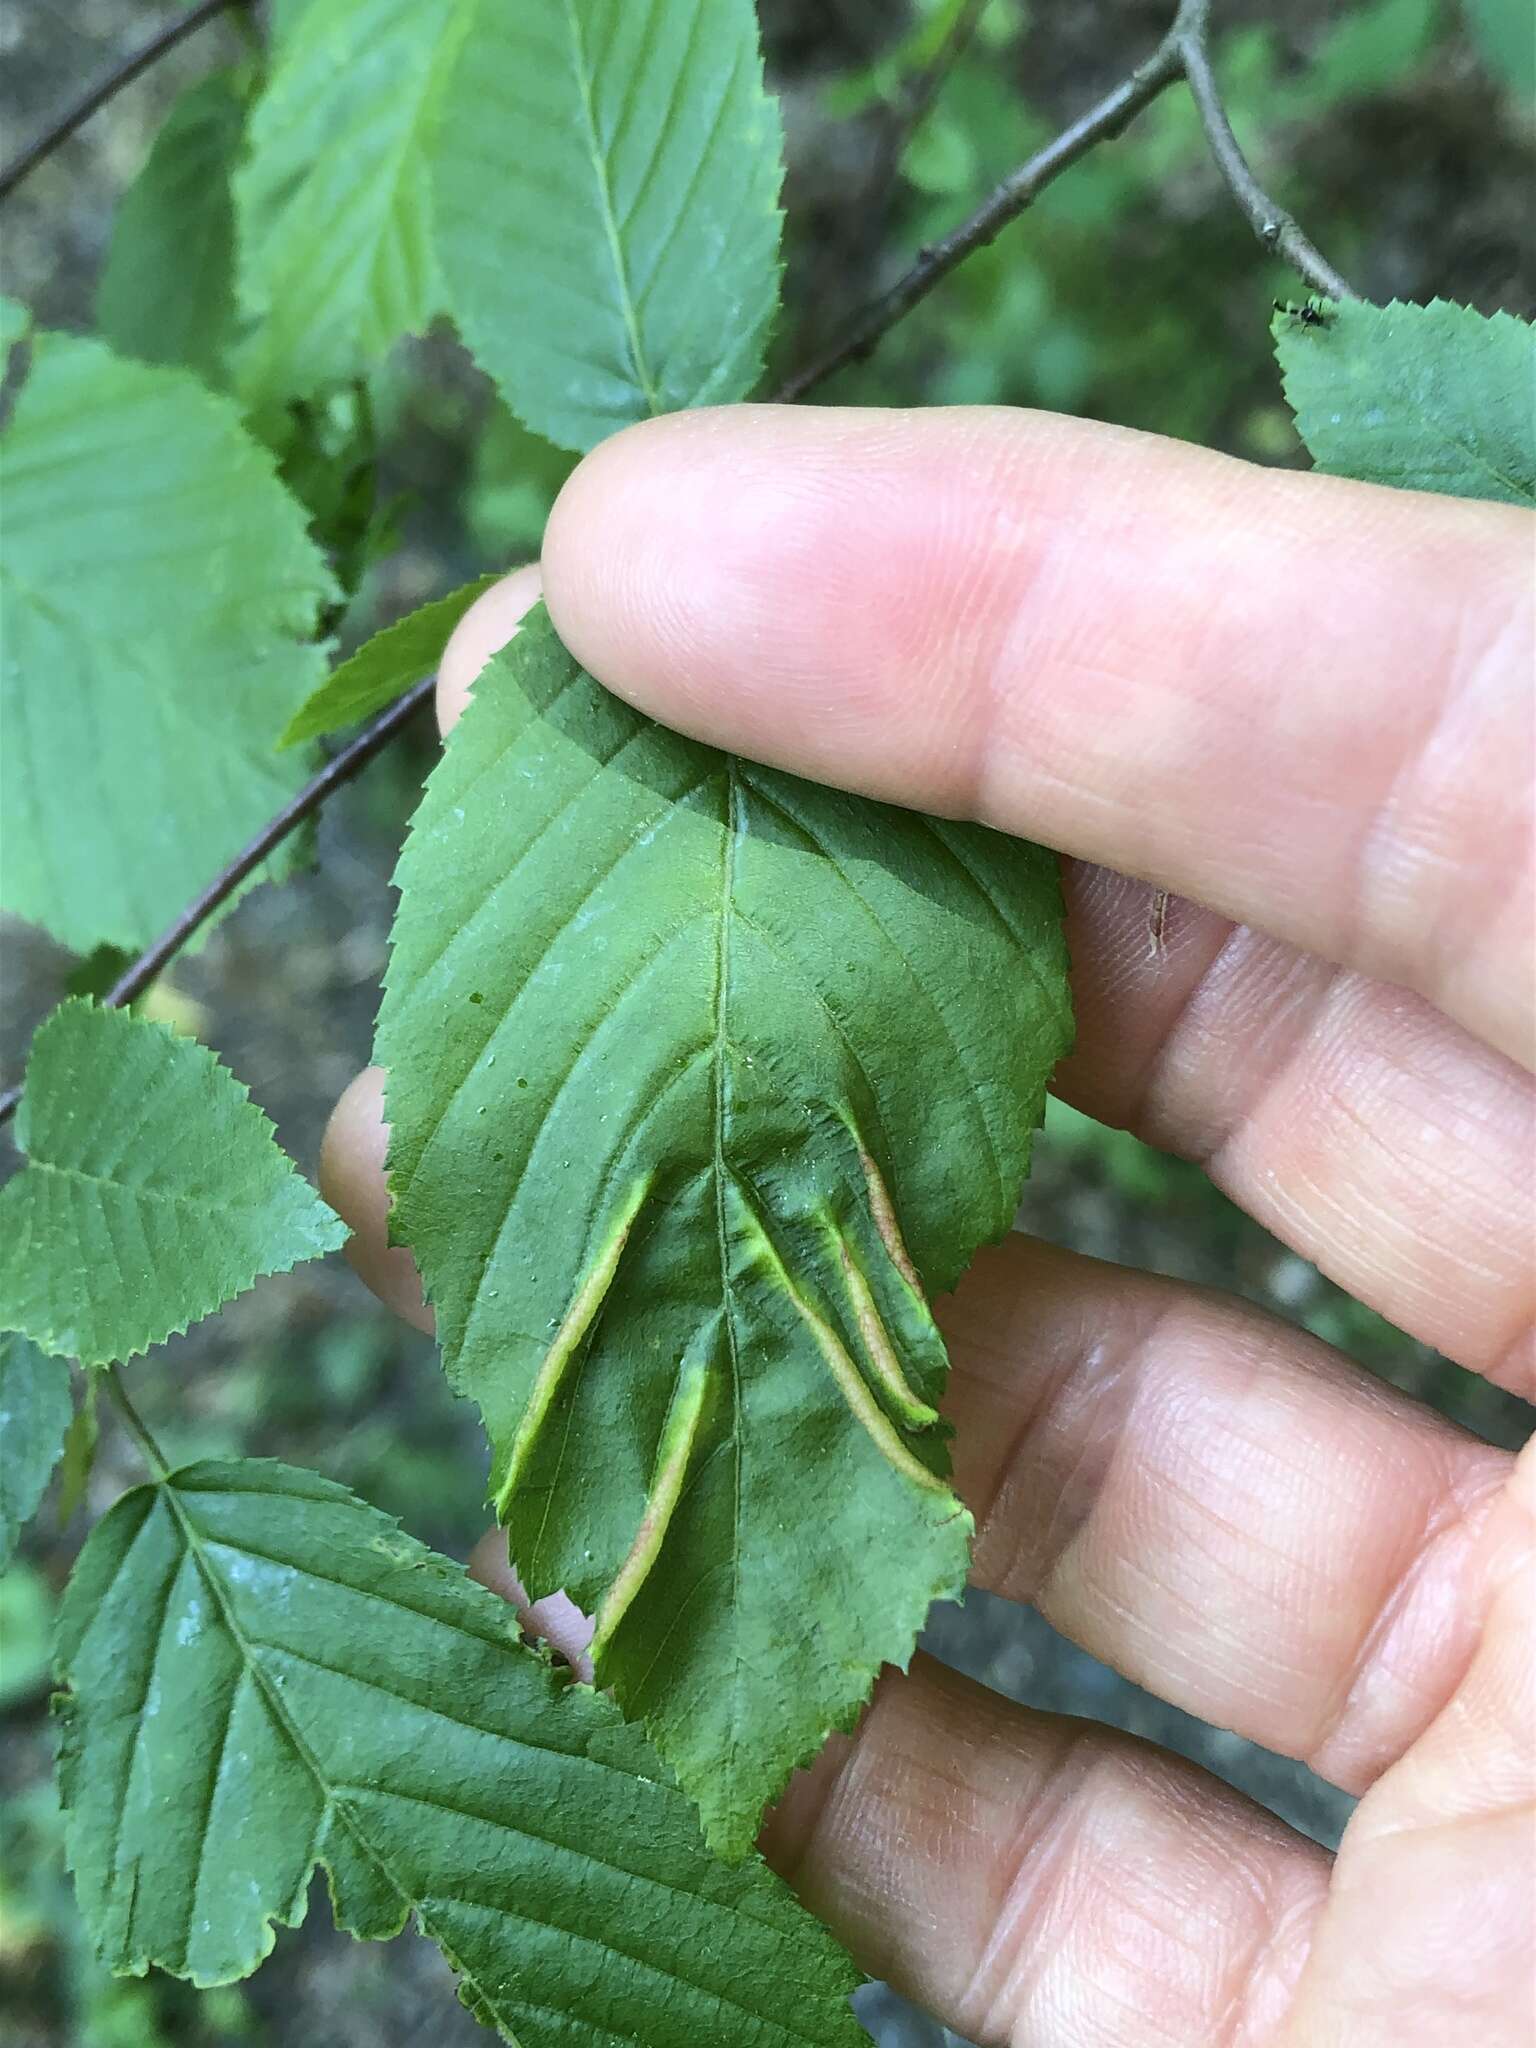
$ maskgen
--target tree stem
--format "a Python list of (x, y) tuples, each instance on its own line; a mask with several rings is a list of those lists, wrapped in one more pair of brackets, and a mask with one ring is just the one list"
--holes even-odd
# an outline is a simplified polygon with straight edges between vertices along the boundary
[(119, 92), (194, 31), (235, 5), (247, 5), (249, 0), (203, 0), (165, 27), (84, 93), (33, 143), (25, 148), (0, 171), (0, 201), (4, 200), (25, 178)]
[(1179, 51), (1180, 66), (1196, 106), (1213, 160), (1233, 197), (1263, 246), (1277, 254), (1314, 290), (1332, 299), (1352, 299), (1359, 295), (1325, 259), (1287, 211), (1276, 203), (1259, 184), (1234, 134), (1214, 76), (1208, 45), (1209, 0), (1186, 0), (1172, 34)]
[(168, 1478), (170, 1469), (168, 1462), (155, 1439), (133, 1405), (122, 1380), (119, 1367), (115, 1364), (105, 1369), (105, 1379), (109, 1395), (155, 1478), (160, 1481)]

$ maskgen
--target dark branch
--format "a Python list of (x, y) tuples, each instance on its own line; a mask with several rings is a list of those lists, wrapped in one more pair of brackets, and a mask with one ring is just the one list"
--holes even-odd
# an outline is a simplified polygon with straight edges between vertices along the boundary
[[(432, 694), (436, 678), (429, 676), (409, 689), (335, 755), (201, 892), (147, 950), (134, 961), (102, 999), (106, 1007), (122, 1007), (140, 995), (207, 921), (302, 822), (319, 809), (334, 792), (352, 779), (395, 738)], [(23, 1090), (20, 1083), (0, 1094), (0, 1125), (14, 1114)]]
[(0, 201), (7, 197), (27, 176), (113, 97), (177, 44), (230, 7), (247, 4), (247, 0), (203, 0), (170, 23), (91, 88), (31, 145), (23, 150), (0, 171)]
[(1233, 132), (1213, 72), (1207, 40), (1209, 0), (1186, 0), (1173, 33), (1180, 52), (1180, 65), (1197, 108), (1214, 161), (1230, 191), (1263, 245), (1278, 255), (1314, 290), (1331, 299), (1351, 299), (1359, 296), (1320, 253), (1291, 216), (1264, 191), (1254, 175)]
[(1309, 285), (1330, 298), (1359, 296), (1319, 253), (1292, 218), (1262, 190), (1236, 141), (1215, 81), (1208, 50), (1210, 0), (1181, 0), (1174, 23), (1152, 56), (1049, 144), (1010, 174), (971, 217), (938, 242), (922, 250), (914, 263), (886, 293), (865, 309), (842, 339), (823, 355), (789, 377), (772, 396), (779, 403), (801, 400), (841, 369), (866, 358), (890, 330), (974, 251), (991, 242), (1062, 173), (1094, 147), (1119, 135), (1135, 117), (1181, 77), (1188, 83), (1219, 172), (1262, 243), (1285, 259)]
[(863, 312), (846, 335), (824, 355), (791, 376), (774, 395), (774, 402), (791, 403), (804, 398), (839, 370), (870, 355), (883, 337), (975, 250), (992, 242), (1053, 180), (1101, 142), (1117, 136), (1137, 114), (1181, 74), (1181, 47), (1172, 33), (1151, 58), (1029, 160), (1012, 172), (969, 219), (927, 248), (889, 290)]

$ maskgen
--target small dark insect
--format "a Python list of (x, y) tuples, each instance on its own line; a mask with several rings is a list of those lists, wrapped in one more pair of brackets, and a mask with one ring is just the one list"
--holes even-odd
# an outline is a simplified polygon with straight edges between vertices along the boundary
[(1299, 306), (1276, 300), (1274, 306), (1276, 311), (1287, 314), (1303, 325), (1317, 327), (1328, 327), (1332, 321), (1332, 315), (1314, 304), (1306, 303)]

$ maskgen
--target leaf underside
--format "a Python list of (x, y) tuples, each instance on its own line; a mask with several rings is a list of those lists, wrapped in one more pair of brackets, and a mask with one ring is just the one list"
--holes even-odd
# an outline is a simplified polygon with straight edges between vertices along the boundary
[(1320, 307), (1313, 319), (1282, 311), (1274, 321), (1277, 352), (1298, 430), (1320, 469), (1360, 480), (1536, 507), (1536, 326), (1505, 313), (1484, 316), (1471, 309), (1437, 300), (1428, 305), (1347, 303)]
[(378, 632), (335, 670), (293, 716), (279, 743), (285, 748), (342, 729), (381, 711), (436, 664), (453, 629), (472, 604), (500, 578), (492, 573), (419, 608)]
[(68, 1368), (16, 1334), (0, 1335), (0, 1571), (9, 1564), (21, 1529), (36, 1511), (62, 1451), (73, 1414)]
[(781, 141), (776, 107), (763, 90), (756, 12), (750, 0), (548, 0), (540, 6), (484, 4), (473, 10), (446, 92), (431, 174), (436, 237), (451, 310), (473, 353), (529, 427), (560, 445), (582, 450), (631, 421), (692, 405), (729, 402), (748, 392), (760, 373), (765, 332), (777, 304)]
[(387, 1084), (395, 1231), (421, 1264), (452, 1382), (481, 1405), (493, 1444), (493, 1491), (524, 1581), (597, 1611), (597, 1675), (648, 1726), (724, 1852), (740, 1853), (790, 1770), (857, 1712), (882, 1661), (905, 1662), (932, 1599), (959, 1591), (967, 1566), (969, 1519), (951, 1492), (936, 1406), (948, 1362), (926, 1302), (1011, 1223), (1050, 1071), (1071, 1035), (1055, 859), (1001, 835), (844, 797), (671, 735), (610, 696), (578, 668), (539, 612), (484, 672), (422, 800), (397, 876), (402, 895), (377, 1045)]
[(475, 2016), (526, 2048), (688, 2048), (707, 2041), (749, 2048), (851, 2047), (862, 2037), (848, 2006), (853, 1967), (760, 1862), (729, 1870), (705, 1852), (692, 1814), (640, 1737), (605, 1699), (566, 1680), (517, 1642), (509, 1608), (337, 1485), (278, 1464), (199, 1464), (124, 1497), (91, 1535), (67, 1592), (59, 1624), (61, 1775), (70, 1857), (84, 1918), (104, 1959), (116, 1972), (142, 1974), (152, 1963), (205, 1986), (246, 1976), (272, 1948), (274, 1925), (300, 1922), (316, 1864), (327, 1869), (337, 1925), (365, 1939), (393, 1936), (411, 1915), (448, 1956)]
[(46, 1352), (100, 1365), (134, 1356), (246, 1290), (259, 1275), (281, 1271), (340, 1246), (346, 1229), (279, 1151), (268, 1119), (209, 1050), (157, 1024), (74, 998), (49, 1015), (34, 1039), (16, 1131), (28, 1165), (0, 1191), (0, 1329), (20, 1330)]
[(275, 736), (323, 671), (324, 655), (309, 642), (333, 586), (296, 505), (276, 480), (270, 457), (244, 433), (234, 407), (183, 371), (122, 361), (94, 342), (46, 333), (35, 338), (30, 370), (0, 444), (5, 540), (0, 570), (5, 639), (0, 667), (0, 803), (6, 822), (0, 901), (80, 953), (106, 942), (134, 950), (150, 941), (298, 787), (304, 763), (275, 757)]
[(473, 0), (311, 0), (281, 39), (272, 76), (250, 119), (248, 153), (234, 183), (239, 245), (238, 290), (242, 312), (254, 330), (241, 354), (237, 380), (253, 401), (310, 394), (370, 371), (400, 337), (423, 331), (441, 307), (441, 285), (428, 216), (427, 162), (437, 131), (442, 89)]

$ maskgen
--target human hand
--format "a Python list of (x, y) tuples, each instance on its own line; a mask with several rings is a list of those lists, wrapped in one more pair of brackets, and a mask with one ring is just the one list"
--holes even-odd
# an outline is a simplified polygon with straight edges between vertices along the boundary
[[(1290, 1246), (1409, 1332), (1505, 1387), (1536, 1393), (1533, 1245), (1532, 527), (1525, 513), (1285, 473), (1106, 428), (1030, 414), (740, 409), (674, 417), (619, 435), (582, 463), (550, 521), (542, 577), (556, 628), (600, 680), (683, 731), (816, 778), (1021, 833), (1064, 850), (1080, 1039), (1056, 1086), (1089, 1113), (1189, 1157)], [(863, 1963), (977, 2041), (1043, 2048), (1528, 2048), (1536, 2023), (1536, 1466), (1476, 1443), (1314, 1341), (1245, 1306), (1018, 1238), (984, 1253), (939, 1315), (951, 1351), (957, 1485), (977, 1516), (975, 1574), (1168, 1701), (1297, 1758), (1362, 1798), (1335, 1861), (1197, 1769), (1104, 1729), (1023, 1710), (925, 1661), (883, 1682), (859, 1732), (798, 1779), (766, 1828), (764, 1849)], [(356, 1229), (355, 1263), (388, 1302), (426, 1324), (409, 1255), (385, 1249), (379, 1083), (365, 1074), (341, 1101), (326, 1142), (325, 1191)], [(441, 667), (443, 725), (538, 589), (526, 570), (494, 589), (462, 623)], [(578, 1653), (580, 1620), (557, 1603), (535, 1619)]]

